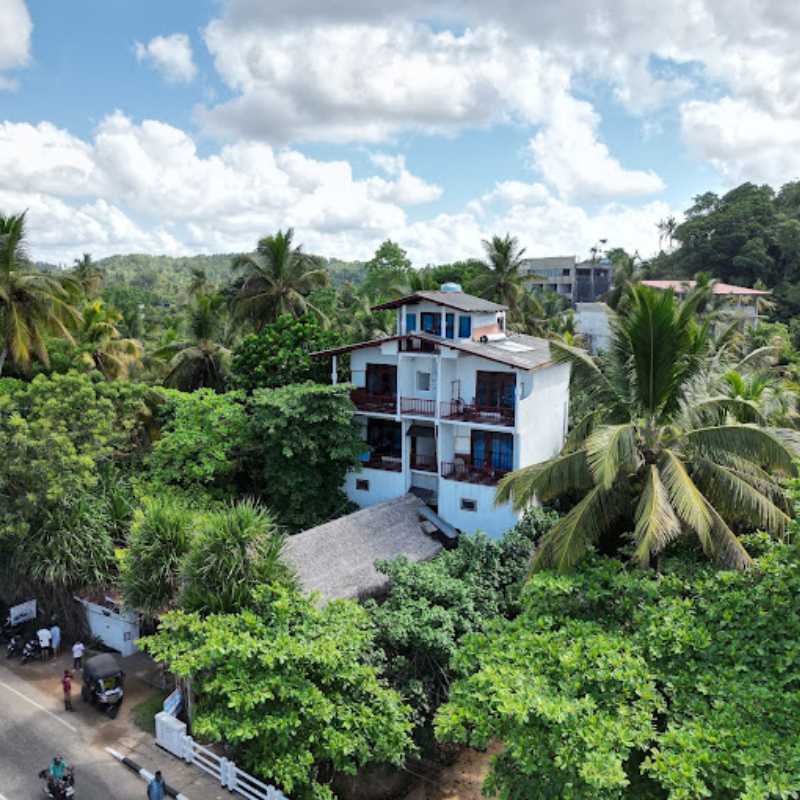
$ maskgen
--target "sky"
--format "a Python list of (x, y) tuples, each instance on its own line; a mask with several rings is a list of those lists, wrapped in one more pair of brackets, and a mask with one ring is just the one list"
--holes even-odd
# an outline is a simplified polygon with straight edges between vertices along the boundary
[(777, 0), (492, 0), (168, 0), (69, 0), (0, 0), (0, 214), (28, 210), (29, 250), (37, 259), (66, 264), (87, 251), (97, 258), (116, 253), (192, 254), (249, 251), (262, 236), (290, 226), (308, 251), (345, 260), (368, 258), (386, 237), (401, 243), (416, 267), (480, 255), (482, 239), (509, 231), (532, 256), (586, 254), (600, 241), (648, 256), (658, 249), (657, 221), (682, 212), (701, 191), (723, 192), (746, 180), (778, 186), (800, 175), (800, 4)]

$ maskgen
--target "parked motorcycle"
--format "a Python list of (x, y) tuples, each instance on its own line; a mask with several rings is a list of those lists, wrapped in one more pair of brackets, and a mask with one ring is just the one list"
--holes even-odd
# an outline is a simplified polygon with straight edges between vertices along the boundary
[(9, 658), (16, 657), (21, 655), (25, 642), (22, 635), (19, 634), (12, 636), (7, 645), (6, 652), (6, 657)]
[(43, 786), (44, 796), (53, 800), (74, 800), (75, 796), (74, 781), (74, 769), (71, 767), (67, 767), (63, 778), (57, 779), (53, 777), (48, 769), (43, 770), (39, 773), (39, 777), (43, 782)]
[(25, 644), (22, 650), (22, 654), (21, 663), (24, 664), (39, 657), (41, 653), (41, 649), (38, 638), (35, 637), (28, 640)]

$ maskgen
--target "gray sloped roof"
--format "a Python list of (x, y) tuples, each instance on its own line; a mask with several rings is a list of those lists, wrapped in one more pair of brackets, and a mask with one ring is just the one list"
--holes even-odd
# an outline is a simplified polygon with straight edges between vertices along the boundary
[(375, 561), (392, 559), (402, 555), (413, 561), (430, 560), (442, 550), (442, 544), (421, 529), (419, 509), (425, 506), (420, 499), (408, 493), (399, 498), (371, 506), (290, 537), (287, 541), (284, 553), (285, 560), (294, 570), (304, 591), (320, 593), (324, 601), (339, 598), (364, 598), (383, 594), (388, 587), (389, 579), (374, 567)]
[(486, 312), (505, 311), (508, 307), (462, 292), (452, 292), (433, 290), (423, 290), (404, 297), (375, 306), (372, 310), (386, 310), (409, 304), (426, 301), (445, 306), (466, 312)]

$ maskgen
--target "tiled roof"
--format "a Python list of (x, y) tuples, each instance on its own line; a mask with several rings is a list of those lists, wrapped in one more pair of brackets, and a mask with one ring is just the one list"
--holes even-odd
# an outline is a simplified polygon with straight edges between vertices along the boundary
[(404, 305), (427, 301), (466, 312), (491, 312), (507, 310), (507, 306), (498, 304), (463, 292), (449, 292), (434, 290), (417, 291), (411, 295), (374, 306), (373, 311), (393, 309)]
[(549, 342), (544, 339), (523, 334), (510, 333), (503, 339), (484, 342), (468, 340), (455, 340), (439, 337), (425, 333), (415, 333), (402, 336), (392, 336), (381, 339), (315, 352), (310, 355), (319, 357), (337, 355), (360, 349), (380, 346), (386, 342), (396, 341), (403, 338), (412, 338), (428, 341), (443, 347), (447, 347), (520, 369), (529, 370), (550, 366), (552, 362)]
[[(726, 296), (734, 295), (743, 296), (761, 296), (770, 295), (772, 292), (759, 290), (718, 282), (713, 284), (712, 294)], [(696, 281), (666, 280), (643, 280), (641, 283), (652, 288), (661, 289), (671, 289), (677, 293), (681, 293), (696, 286)]]

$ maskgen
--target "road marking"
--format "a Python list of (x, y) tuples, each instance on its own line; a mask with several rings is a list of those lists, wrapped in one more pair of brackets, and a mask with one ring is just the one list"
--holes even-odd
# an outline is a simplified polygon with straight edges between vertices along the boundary
[[(0, 681), (0, 686), (15, 694), (33, 706), (47, 714), (56, 721), (74, 733), (78, 732), (76, 728), (57, 715), (38, 703), (12, 687)], [(0, 800), (5, 800), (1, 795)]]

